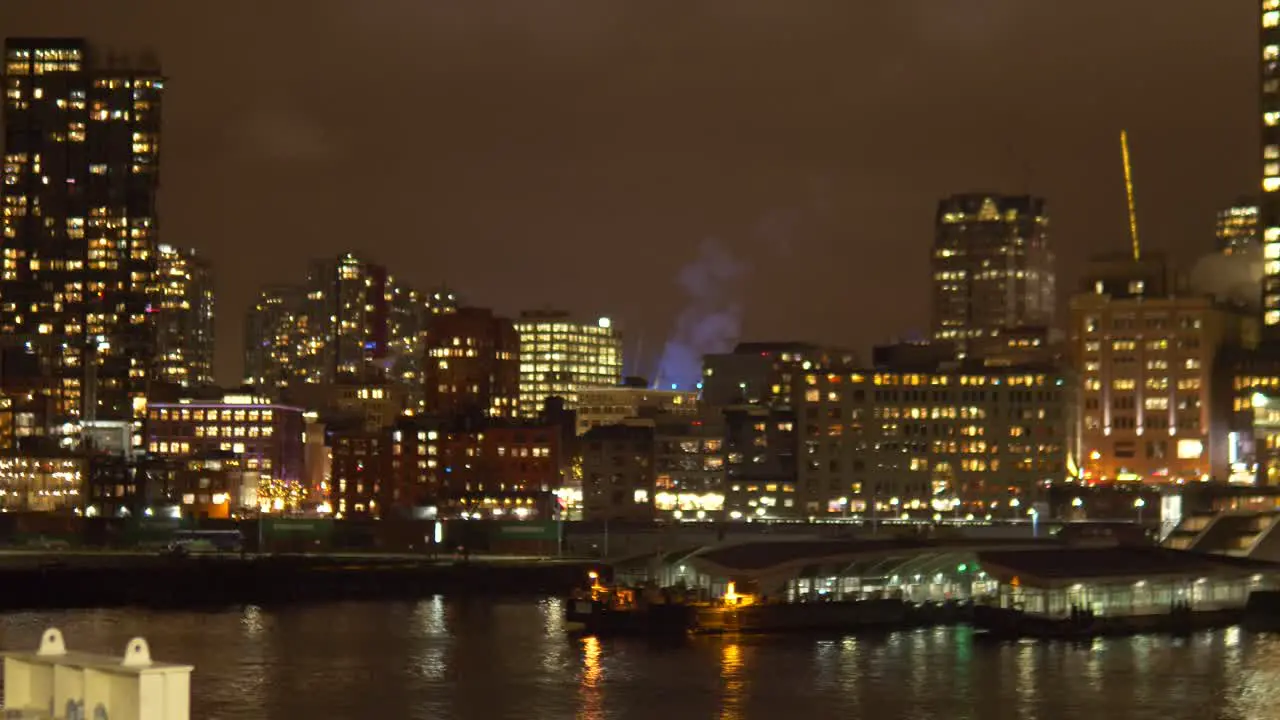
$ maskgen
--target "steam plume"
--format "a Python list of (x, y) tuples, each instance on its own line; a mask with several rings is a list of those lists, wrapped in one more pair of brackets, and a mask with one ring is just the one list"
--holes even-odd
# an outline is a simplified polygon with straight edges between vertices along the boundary
[(1261, 300), (1261, 285), (1263, 274), (1263, 261), (1261, 251), (1255, 247), (1228, 255), (1214, 253), (1202, 257), (1193, 265), (1190, 275), (1191, 288), (1197, 293), (1212, 296), (1219, 301), (1247, 308), (1257, 309)]
[(741, 335), (743, 308), (736, 288), (748, 269), (745, 263), (737, 259), (727, 247), (717, 239), (711, 238), (702, 242), (694, 259), (680, 270), (678, 280), (687, 298), (686, 307), (678, 318), (674, 333), (664, 346), (656, 381), (664, 385), (675, 384), (682, 388), (692, 388), (701, 376), (702, 355), (711, 353), (728, 352)]

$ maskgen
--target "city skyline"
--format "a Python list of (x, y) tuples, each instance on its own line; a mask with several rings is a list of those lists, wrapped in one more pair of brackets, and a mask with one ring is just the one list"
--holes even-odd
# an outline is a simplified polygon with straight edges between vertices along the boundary
[[(157, 53), (171, 82), (166, 100), (166, 181), (161, 200), (162, 241), (195, 248), (214, 263), (218, 294), (218, 381), (239, 381), (241, 322), (257, 291), (305, 259), (353, 251), (394, 268), (406, 284), (423, 290), (444, 283), (510, 317), (522, 308), (550, 305), (619, 319), (632, 352), (643, 337), (643, 368), (652, 369), (685, 304), (677, 278), (702, 241), (717, 237), (751, 281), (778, 287), (782, 303), (742, 291), (742, 339), (800, 338), (856, 347), (928, 331), (929, 280), (918, 269), (929, 255), (933, 204), (954, 192), (1034, 193), (1051, 203), (1061, 287), (1073, 288), (1088, 255), (1125, 247), (1127, 227), (1117, 134), (1131, 131), (1143, 245), (1185, 261), (1212, 250), (1215, 211), (1257, 189), (1257, 60), (1253, 45), (1224, 39), (1256, 36), (1257, 9), (1248, 3), (1166, 6), (1157, 26), (1142, 9), (1094, 2), (1059, 8), (990, 1), (980, 14), (910, 2), (871, 11), (832, 5), (795, 12), (754, 3), (670, 21), (655, 10), (608, 4), (509, 16), (499, 8), (455, 17), (446, 8), (384, 6), (358, 13), (346, 4), (311, 3), (306, 14), (249, 15), (250, 4), (226, 3), (195, 28), (162, 3), (121, 2), (107, 9), (54, 2), (0, 8), (0, 21), (9, 35), (87, 35), (106, 48)], [(341, 213), (314, 210), (366, 207), (354, 234)], [(273, 81), (255, 81), (256, 61), (270, 51)], [(326, 53), (333, 47), (360, 47), (357, 65)], [(402, 72), (365, 80), (368, 63), (398, 67)], [(810, 303), (832, 309), (821, 317), (796, 318)], [(1028, 88), (1010, 111), (1008, 87)], [(878, 300), (889, 289), (902, 290), (890, 308)], [(337, 102), (331, 88), (338, 85), (358, 88)], [(1186, 112), (1168, 113), (1168, 97), (1179, 97)], [(875, 267), (875, 283), (848, 270)], [(291, 34), (310, 38), (296, 47), (281, 39)], [(1170, 73), (1169, 58), (1194, 58)]]

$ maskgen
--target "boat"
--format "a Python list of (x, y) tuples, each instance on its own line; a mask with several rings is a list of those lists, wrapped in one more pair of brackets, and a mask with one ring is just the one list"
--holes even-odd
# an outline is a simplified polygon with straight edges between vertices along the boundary
[(1244, 614), (1241, 609), (1194, 610), (1186, 605), (1172, 605), (1167, 612), (1158, 613), (1103, 616), (1084, 609), (1054, 616), (1030, 612), (1017, 608), (1006, 608), (977, 604), (974, 608), (974, 627), (987, 637), (1001, 639), (1025, 638), (1048, 639), (1083, 639), (1101, 636), (1129, 635), (1147, 633), (1164, 633), (1183, 634), (1195, 631), (1229, 626), (1240, 622)]
[(651, 588), (632, 588), (602, 585), (598, 572), (592, 571), (589, 575), (591, 587), (573, 592), (566, 606), (566, 626), (569, 631), (601, 636), (685, 636), (694, 630), (697, 622), (696, 606), (685, 601), (681, 595), (670, 591)]

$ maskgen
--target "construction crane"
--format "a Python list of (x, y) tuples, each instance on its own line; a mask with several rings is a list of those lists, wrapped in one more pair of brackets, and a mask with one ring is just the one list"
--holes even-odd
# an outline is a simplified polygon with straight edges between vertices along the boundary
[(1133, 250), (1134, 261), (1140, 260), (1140, 248), (1135, 204), (1130, 155), (1126, 131), (1122, 130), (1120, 135), (1129, 218), (1129, 224)]

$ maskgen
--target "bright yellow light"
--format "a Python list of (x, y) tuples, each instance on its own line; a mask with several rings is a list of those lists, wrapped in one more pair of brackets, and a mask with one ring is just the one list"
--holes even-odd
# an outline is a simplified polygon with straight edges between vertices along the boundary
[(1140, 248), (1137, 223), (1130, 155), (1126, 131), (1121, 131), (1121, 138), (1122, 152), (1129, 218), (1134, 260), (1140, 260)]

